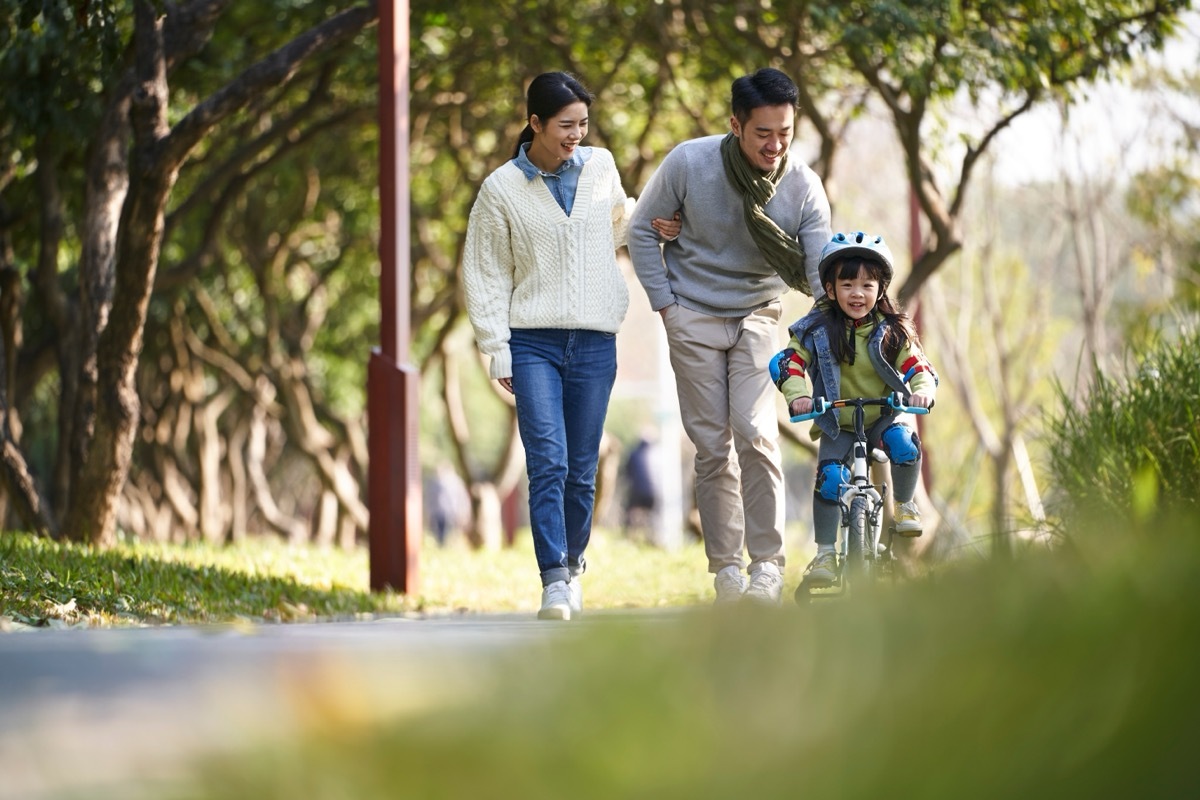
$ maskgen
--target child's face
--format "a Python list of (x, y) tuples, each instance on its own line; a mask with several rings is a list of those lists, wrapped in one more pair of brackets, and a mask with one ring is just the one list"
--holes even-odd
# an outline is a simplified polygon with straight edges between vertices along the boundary
[(837, 277), (833, 283), (826, 285), (826, 293), (833, 297), (847, 317), (856, 321), (861, 319), (871, 312), (879, 298), (879, 284), (866, 268), (860, 266), (856, 275), (850, 278)]

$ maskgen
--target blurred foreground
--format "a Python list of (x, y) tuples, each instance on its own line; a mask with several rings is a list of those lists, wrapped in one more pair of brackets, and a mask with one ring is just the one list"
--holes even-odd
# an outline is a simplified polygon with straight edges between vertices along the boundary
[[(1200, 558), (1193, 519), (1146, 534), (1088, 532), (1090, 538), (1004, 563), (961, 564), (926, 579), (801, 608), (714, 610), (704, 605), (670, 610), (594, 612), (579, 623), (538, 623), (525, 616), (478, 616), (203, 631), (71, 631), (25, 634), (0, 640), (0, 755), (3, 774), (23, 778), (30, 792), (14, 795), (10, 776), (0, 782), (0, 797), (359, 798), (544, 798), (879, 796), (935, 798), (992, 797), (1195, 797), (1200, 786), (1190, 759), (1200, 731), (1200, 689), (1195, 681), (1200, 621), (1192, 590)], [(42, 661), (13, 653), (16, 641), (34, 642)], [(20, 667), (60, 666), (14, 680)], [(67, 782), (70, 773), (91, 774), (95, 780)], [(105, 776), (104, 760), (126, 766)]]

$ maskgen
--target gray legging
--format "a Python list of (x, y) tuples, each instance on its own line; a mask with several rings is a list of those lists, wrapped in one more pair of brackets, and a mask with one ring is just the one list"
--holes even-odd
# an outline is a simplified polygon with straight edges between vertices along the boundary
[[(848, 466), (854, 440), (853, 432), (843, 430), (836, 439), (823, 434), (820, 440), (818, 458), (817, 488), (814, 492), (813, 507), (814, 535), (817, 545), (835, 545), (841, 518), (841, 510), (838, 504), (822, 497), (820, 490), (823, 466), (833, 461)], [(891, 462), (892, 489), (895, 502), (902, 503), (913, 499), (919, 479), (921, 462), (919, 439), (910, 423), (902, 417), (883, 416), (868, 427), (867, 433), (869, 448), (881, 448), (882, 435), (892, 424), (903, 425), (917, 457), (905, 463)]]

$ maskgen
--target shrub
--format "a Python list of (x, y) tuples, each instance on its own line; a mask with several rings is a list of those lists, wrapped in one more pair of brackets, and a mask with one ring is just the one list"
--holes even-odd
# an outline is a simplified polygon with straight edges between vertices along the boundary
[(1060, 408), (1050, 420), (1050, 464), (1060, 493), (1055, 506), (1067, 530), (1086, 530), (1099, 521), (1108, 529), (1145, 530), (1176, 513), (1194, 514), (1200, 507), (1196, 492), (1200, 470), (1200, 422), (1196, 416), (1200, 400), (1200, 331), (1193, 327), (1155, 345), (1123, 380), (1096, 368), (1091, 393), (1078, 405), (1059, 387)]

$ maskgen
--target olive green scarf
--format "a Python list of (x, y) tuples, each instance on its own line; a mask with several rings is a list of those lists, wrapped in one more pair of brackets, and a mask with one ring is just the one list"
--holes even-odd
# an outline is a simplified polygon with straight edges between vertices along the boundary
[(802, 242), (782, 230), (765, 212), (765, 206), (775, 194), (777, 185), (786, 171), (787, 161), (786, 153), (775, 171), (765, 175), (751, 165), (742, 154), (736, 137), (731, 131), (720, 144), (726, 175), (742, 195), (744, 215), (751, 236), (768, 263), (790, 287), (812, 295), (805, 267), (806, 256)]

